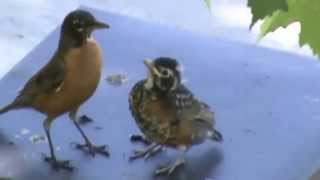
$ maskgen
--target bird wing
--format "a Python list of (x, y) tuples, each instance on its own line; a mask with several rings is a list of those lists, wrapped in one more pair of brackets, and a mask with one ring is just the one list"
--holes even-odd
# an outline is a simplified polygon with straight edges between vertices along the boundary
[(132, 115), (135, 119), (139, 119), (141, 118), (138, 112), (139, 112), (138, 108), (142, 102), (143, 100), (143, 86), (145, 82), (146, 81), (142, 80), (138, 82), (133, 86), (133, 87), (130, 92), (129, 97), (129, 108)]
[(28, 105), (32, 104), (35, 99), (38, 95), (45, 94), (49, 94), (53, 92), (59, 91), (64, 81), (66, 74), (66, 67), (64, 62), (61, 56), (60, 56), (56, 53), (50, 61), (39, 71), (31, 78), (27, 82), (24, 87), (20, 92), (13, 104), (22, 105)]
[(176, 128), (179, 133), (172, 134), (171, 137), (173, 143), (180, 142), (186, 142), (192, 144), (197, 144), (202, 143), (205, 139), (210, 138), (214, 140), (221, 141), (223, 136), (215, 129), (214, 113), (207, 104), (199, 100), (193, 96), (191, 91), (188, 90), (185, 86), (181, 85), (176, 91), (171, 94), (171, 105), (175, 108), (176, 116), (175, 123), (177, 128)]
[(208, 124), (213, 125), (214, 123), (214, 115), (209, 106), (203, 102), (198, 100), (199, 99), (195, 98), (191, 91), (187, 89), (184, 85), (180, 85), (174, 92), (170, 93), (170, 94), (169, 98), (172, 105), (176, 110), (176, 120), (179, 121), (201, 121)]
[(175, 118), (173, 109), (169, 108), (167, 103), (163, 99), (158, 97), (153, 91), (146, 90), (144, 87), (145, 81), (140, 81), (132, 88), (129, 99), (130, 109), (135, 120), (140, 129), (147, 138), (151, 140), (160, 143), (165, 143), (170, 136), (171, 126), (170, 122)]

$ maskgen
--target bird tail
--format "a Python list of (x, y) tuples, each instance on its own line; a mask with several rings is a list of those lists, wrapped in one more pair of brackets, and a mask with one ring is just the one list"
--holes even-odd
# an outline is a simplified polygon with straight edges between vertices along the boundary
[(6, 106), (0, 109), (0, 115), (1, 115), (11, 110), (16, 108), (15, 104), (13, 103), (11, 103)]
[(211, 139), (215, 141), (219, 142), (223, 141), (223, 137), (221, 133), (218, 131), (214, 129), (212, 132), (212, 134)]

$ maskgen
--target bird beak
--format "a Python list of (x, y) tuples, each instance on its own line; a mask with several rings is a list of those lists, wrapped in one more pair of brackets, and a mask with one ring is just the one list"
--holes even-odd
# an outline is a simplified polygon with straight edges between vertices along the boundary
[(154, 74), (158, 76), (160, 76), (160, 74), (157, 69), (156, 69), (154, 65), (153, 60), (149, 59), (145, 59), (144, 62), (144, 63), (152, 74)]
[(93, 23), (93, 28), (96, 29), (107, 29), (111, 27), (107, 24), (99, 21), (95, 21), (94, 25)]

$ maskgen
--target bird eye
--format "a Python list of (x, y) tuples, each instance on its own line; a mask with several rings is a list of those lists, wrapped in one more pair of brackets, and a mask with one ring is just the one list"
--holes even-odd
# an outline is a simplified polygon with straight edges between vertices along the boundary
[(161, 74), (165, 77), (169, 77), (169, 71), (167, 69), (163, 69)]
[(78, 19), (74, 19), (76, 20), (73, 20), (72, 24), (75, 26), (81, 25), (80, 24), (80, 23)]
[(83, 30), (84, 22), (77, 19), (72, 22), (74, 27), (78, 32), (82, 32), (84, 29)]

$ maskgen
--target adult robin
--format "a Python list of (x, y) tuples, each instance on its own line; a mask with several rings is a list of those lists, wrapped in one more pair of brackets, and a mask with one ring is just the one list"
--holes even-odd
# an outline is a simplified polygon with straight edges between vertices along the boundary
[(161, 57), (154, 60), (145, 60), (144, 62), (148, 69), (148, 77), (144, 80), (137, 82), (131, 90), (129, 99), (130, 109), (135, 120), (138, 126), (144, 135), (146, 139), (152, 142), (150, 146), (144, 150), (136, 151), (132, 159), (146, 156), (163, 146), (175, 148), (181, 150), (181, 154), (174, 163), (160, 168), (155, 171), (156, 175), (164, 173), (171, 174), (176, 168), (185, 163), (185, 154), (190, 147), (194, 145), (203, 143), (207, 138), (216, 141), (222, 141), (222, 136), (220, 132), (215, 129), (214, 113), (207, 104), (197, 99), (188, 88), (181, 83), (181, 75), (178, 62), (174, 59), (166, 57)]
[(106, 146), (95, 146), (87, 137), (77, 122), (77, 112), (80, 106), (93, 95), (98, 85), (100, 79), (102, 66), (102, 51), (99, 44), (90, 36), (95, 29), (109, 28), (109, 25), (102, 22), (97, 21), (95, 17), (89, 12), (84, 10), (76, 10), (69, 13), (65, 18), (62, 24), (58, 48), (48, 63), (29, 80), (16, 98), (9, 104), (0, 110), (0, 114), (13, 110), (25, 108), (31, 108), (46, 115), (43, 125), (49, 143), (50, 151), (50, 156), (45, 157), (45, 160), (50, 163), (53, 168), (57, 170), (62, 169), (72, 170), (72, 167), (68, 161), (61, 161), (56, 158), (50, 133), (50, 127), (52, 122), (58, 117), (63, 114), (68, 113), (70, 118), (80, 132), (85, 141), (83, 145), (79, 144), (76, 146), (89, 152), (94, 156), (97, 153), (109, 155)]

